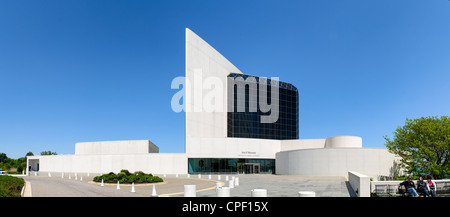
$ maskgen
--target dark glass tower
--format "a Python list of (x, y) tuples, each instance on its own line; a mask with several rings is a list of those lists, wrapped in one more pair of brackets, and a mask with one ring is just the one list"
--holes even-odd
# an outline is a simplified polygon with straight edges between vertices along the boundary
[[(227, 137), (270, 139), (284, 140), (291, 139), (299, 139), (298, 124), (298, 89), (291, 84), (279, 81), (278, 98), (278, 121), (271, 123), (262, 123), (260, 117), (270, 115), (270, 111), (265, 113), (261, 111), (258, 103), (260, 98), (260, 88), (264, 88), (263, 93), (267, 92), (267, 98), (268, 104), (271, 104), (272, 84), (277, 84), (270, 79), (267, 79), (267, 85), (260, 85), (261, 77), (242, 74), (231, 73), (228, 77), (234, 80), (233, 87), (229, 86), (229, 88), (234, 88), (234, 91), (228, 91), (228, 102), (233, 105), (232, 111), (228, 110), (227, 125)], [(245, 112), (238, 112), (238, 88), (245, 88)], [(251, 103), (256, 100), (258, 110), (251, 112), (249, 108)], [(249, 97), (255, 95), (250, 94), (252, 90), (258, 97)], [(236, 80), (239, 76), (243, 79)], [(230, 101), (234, 99), (234, 103)], [(253, 79), (248, 79), (250, 77)]]
[[(227, 89), (228, 94), (227, 133), (227, 137), (266, 139), (286, 140), (291, 139), (298, 139), (299, 135), (298, 126), (298, 91), (296, 87), (291, 84), (279, 81), (275, 82), (269, 79), (265, 80), (267, 85), (261, 85), (265, 79), (254, 76), (242, 74), (231, 73), (228, 77), (229, 81)], [(275, 173), (275, 159), (233, 158), (188, 158), (188, 173), (202, 173), (206, 174), (217, 173)], [(271, 115), (272, 110), (265, 112), (261, 111), (259, 102), (260, 98), (260, 87), (267, 100), (267, 105), (272, 105), (272, 85), (278, 85), (278, 119), (274, 122), (266, 123), (262, 123), (261, 117)], [(238, 94), (245, 95), (244, 103), (238, 103)], [(254, 111), (249, 111), (252, 106)]]

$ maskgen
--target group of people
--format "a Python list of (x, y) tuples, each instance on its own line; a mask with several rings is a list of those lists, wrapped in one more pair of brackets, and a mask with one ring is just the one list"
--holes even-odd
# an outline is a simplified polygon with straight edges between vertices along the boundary
[(412, 181), (410, 176), (408, 176), (406, 180), (398, 185), (400, 190), (401, 186), (405, 186), (406, 192), (410, 194), (413, 197), (419, 196), (418, 192), (419, 193), (424, 193), (425, 197), (430, 197), (430, 192), (432, 197), (436, 197), (436, 184), (435, 182), (431, 180), (431, 176), (427, 176), (427, 181), (424, 181), (422, 174), (420, 177), (419, 175), (419, 179), (417, 182), (417, 191), (414, 182)]

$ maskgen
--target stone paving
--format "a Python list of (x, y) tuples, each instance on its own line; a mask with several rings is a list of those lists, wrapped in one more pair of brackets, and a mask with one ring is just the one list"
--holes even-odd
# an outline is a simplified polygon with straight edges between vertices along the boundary
[[(197, 197), (216, 197), (217, 195), (215, 188), (217, 182), (221, 182), (223, 186), (228, 186), (226, 176), (231, 180), (233, 176), (239, 178), (239, 185), (231, 189), (230, 197), (251, 197), (251, 189), (267, 189), (267, 197), (297, 197), (299, 191), (315, 191), (317, 197), (349, 197), (350, 195), (346, 177), (328, 177), (306, 176), (294, 176), (265, 174), (239, 175), (236, 174), (220, 175), (222, 179), (218, 180), (218, 175), (212, 175), (210, 181), (207, 175), (202, 175), (200, 180), (196, 174), (187, 179), (186, 174), (177, 176), (171, 175), (164, 176), (160, 174), (154, 174), (164, 179), (164, 183), (155, 184), (156, 191), (159, 196), (183, 197), (184, 185), (196, 185), (197, 193)], [(22, 177), (27, 181), (31, 183), (32, 192), (32, 196), (36, 197), (148, 197), (152, 194), (153, 184), (147, 184), (135, 185), (135, 193), (131, 193), (131, 185), (120, 184), (120, 190), (116, 190), (118, 184), (106, 184), (102, 188), (99, 183), (94, 183), (92, 180), (94, 176), (100, 174), (90, 174), (89, 178), (86, 174), (77, 174), (77, 180), (75, 180), (75, 175), (71, 173), (71, 179), (68, 179), (68, 173), (61, 179), (61, 173), (52, 173), (52, 177), (48, 177), (48, 173), (38, 173), (38, 177), (31, 173), (31, 176)], [(84, 181), (79, 181), (82, 176)]]
[[(251, 197), (251, 189), (267, 189), (267, 197), (297, 197), (299, 191), (314, 191), (317, 197), (350, 197), (349, 189), (346, 183), (346, 177), (326, 177), (304, 176), (271, 175), (265, 174), (256, 174), (254, 175), (228, 175), (230, 180), (234, 176), (239, 178), (239, 186), (236, 186), (230, 190), (230, 197)], [(215, 190), (211, 190), (209, 191), (197, 192), (197, 197), (215, 197), (217, 194)], [(221, 177), (221, 181), (226, 182), (223, 174)], [(227, 182), (225, 186), (230, 186)], [(183, 195), (174, 195), (178, 197)]]

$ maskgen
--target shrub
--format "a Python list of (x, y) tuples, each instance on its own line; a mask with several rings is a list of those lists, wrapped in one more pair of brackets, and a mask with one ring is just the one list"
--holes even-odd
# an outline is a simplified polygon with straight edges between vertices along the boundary
[(126, 183), (130, 184), (134, 182), (141, 183), (163, 182), (163, 179), (157, 176), (153, 176), (152, 174), (145, 174), (145, 173), (141, 171), (137, 171), (132, 174), (127, 170), (121, 170), (117, 175), (113, 173), (105, 174), (101, 176), (97, 176), (93, 178), (94, 183), (95, 182), (101, 182), (102, 178), (106, 183), (117, 183), (118, 180), (120, 184), (121, 183)]
[(124, 169), (123, 168), (120, 172), (120, 174), (129, 175), (131, 174), (128, 170)]
[(117, 174), (117, 178), (119, 179), (123, 179), (124, 177), (128, 177), (127, 176), (125, 173), (119, 172), (121, 173)]
[(23, 187), (25, 183), (25, 181), (21, 178), (14, 177), (10, 176), (0, 176), (0, 197), (21, 197), (21, 190)]
[(138, 175), (144, 175), (145, 173), (141, 171), (137, 171), (133, 173), (137, 176)]
[(132, 183), (135, 182), (136, 178), (136, 176), (135, 175), (131, 175), (127, 177), (127, 181), (128, 183)]
[(139, 177), (137, 182), (139, 183), (143, 183), (146, 182), (145, 176), (140, 176), (142, 177)]
[(93, 181), (96, 182), (101, 182), (102, 176), (97, 176), (93, 178)]
[(163, 182), (163, 179), (157, 176), (153, 176), (153, 181), (156, 182)]

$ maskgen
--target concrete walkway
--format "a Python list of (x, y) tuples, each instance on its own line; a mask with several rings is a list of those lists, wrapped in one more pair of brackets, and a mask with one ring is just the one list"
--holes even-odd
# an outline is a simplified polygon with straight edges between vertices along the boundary
[[(251, 189), (267, 189), (267, 197), (298, 197), (298, 191), (313, 191), (316, 193), (316, 197), (350, 197), (349, 189), (346, 183), (346, 177), (332, 177), (298, 176), (276, 175), (254, 174), (256, 175), (239, 175), (234, 177), (239, 177), (239, 186), (231, 189), (230, 194), (231, 197), (251, 197)], [(198, 197), (215, 197), (216, 195), (215, 189), (212, 191), (205, 191), (196, 193)], [(222, 181), (224, 181), (226, 177), (222, 176)], [(232, 179), (230, 175), (228, 179)], [(229, 186), (228, 183), (224, 186)]]
[[(71, 176), (71, 179), (58, 177), (54, 176), (50, 177), (46, 176), (27, 176), (22, 178), (31, 183), (31, 193), (33, 197), (147, 197), (151, 196), (153, 189), (153, 184), (135, 184), (135, 193), (131, 193), (131, 184), (120, 184), (120, 190), (117, 190), (117, 184), (113, 184), (105, 183), (103, 187), (99, 184), (92, 181), (93, 177), (83, 177), (83, 181), (80, 181), (81, 176), (80, 175), (76, 181), (74, 176)], [(184, 189), (184, 185), (197, 185), (197, 189), (200, 191), (206, 189), (206, 190), (215, 189), (216, 181), (212, 180), (205, 180), (182, 178), (164, 178), (165, 183), (155, 183), (156, 192), (160, 197), (167, 196), (174, 194), (183, 194)]]
[[(298, 197), (298, 191), (315, 191), (317, 197), (350, 197), (349, 189), (345, 177), (326, 177), (272, 175), (266, 174), (244, 175), (238, 175), (234, 174), (227, 177), (231, 180), (232, 176), (239, 177), (239, 181), (240, 185), (231, 190), (231, 197), (247, 197), (251, 196), (251, 190), (260, 188), (267, 189), (267, 195), (270, 197)], [(131, 185), (121, 184), (120, 190), (116, 190), (117, 184), (106, 184), (102, 188), (99, 183), (92, 182), (93, 174), (90, 177), (78, 175), (76, 181), (73, 173), (70, 180), (67, 173), (62, 179), (61, 174), (53, 173), (52, 177), (48, 177), (47, 173), (42, 173), (38, 176), (27, 176), (22, 178), (31, 183), (31, 191), (33, 197), (149, 197), (152, 193), (153, 185), (149, 184), (135, 185), (135, 193), (131, 193)], [(217, 195), (215, 189), (216, 183), (219, 182), (224, 186), (228, 186), (228, 182), (225, 181), (227, 175), (221, 175), (221, 180), (218, 180), (218, 175), (212, 175), (212, 179), (208, 181), (208, 175), (202, 175), (200, 180), (197, 175), (192, 175), (188, 179), (185, 174), (178, 177), (174, 175), (168, 175), (164, 179), (163, 175), (157, 175), (163, 178), (165, 182), (155, 184), (156, 191), (159, 196), (182, 197), (184, 192), (184, 185), (196, 185), (198, 197), (214, 197)], [(83, 181), (79, 180), (83, 176)]]

